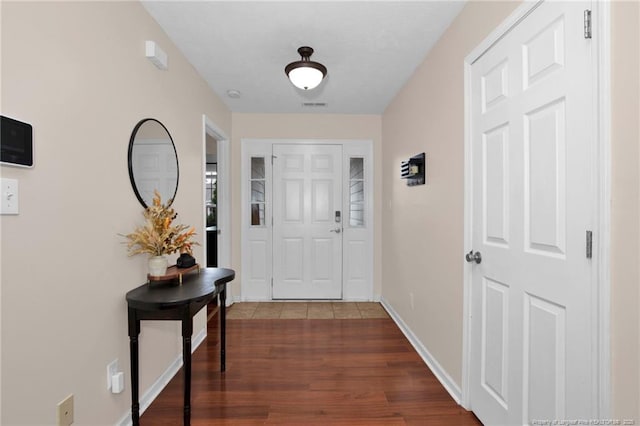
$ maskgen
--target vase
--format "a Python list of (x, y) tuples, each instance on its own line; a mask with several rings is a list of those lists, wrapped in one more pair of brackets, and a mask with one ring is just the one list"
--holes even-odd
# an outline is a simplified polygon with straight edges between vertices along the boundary
[(149, 271), (149, 275), (154, 276), (162, 276), (166, 274), (167, 269), (168, 265), (168, 259), (164, 256), (153, 256), (149, 258), (148, 265)]

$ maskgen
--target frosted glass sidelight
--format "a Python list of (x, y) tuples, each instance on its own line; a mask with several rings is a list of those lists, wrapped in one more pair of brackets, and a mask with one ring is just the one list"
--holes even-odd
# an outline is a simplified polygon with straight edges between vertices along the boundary
[(265, 179), (265, 161), (264, 157), (251, 157), (251, 180), (258, 179)]
[(250, 221), (251, 226), (265, 226), (266, 195), (265, 164), (265, 157), (251, 157), (251, 174), (250, 183), (251, 193), (250, 198), (251, 207), (250, 216), (251, 214)]
[(350, 171), (349, 176), (349, 225), (352, 227), (364, 227), (365, 224), (364, 219), (364, 204), (365, 200), (364, 193), (364, 158), (350, 158), (350, 163), (349, 167)]

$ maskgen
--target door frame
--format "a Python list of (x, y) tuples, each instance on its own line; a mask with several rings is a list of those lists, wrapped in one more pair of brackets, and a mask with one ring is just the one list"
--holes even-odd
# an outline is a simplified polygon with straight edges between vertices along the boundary
[[(375, 219), (374, 214), (375, 196), (374, 185), (375, 179), (374, 166), (373, 141), (368, 139), (289, 139), (285, 138), (267, 139), (241, 138), (241, 198), (240, 202), (241, 220), (241, 248), (240, 301), (273, 301), (272, 289), (273, 269), (272, 243), (273, 239), (271, 195), (267, 195), (265, 221), (265, 227), (249, 227), (249, 205), (248, 200), (250, 173), (250, 160), (252, 156), (271, 157), (274, 144), (320, 145), (327, 144), (342, 146), (342, 166), (345, 171), (350, 157), (365, 157), (365, 193), (367, 197), (365, 201), (365, 220), (368, 225), (364, 229), (364, 237), (349, 237), (349, 235), (359, 233), (360, 229), (354, 230), (344, 225), (343, 238), (342, 301), (374, 301), (374, 241)], [(348, 252), (348, 245), (351, 240), (358, 242), (365, 242), (365, 262), (363, 274), (359, 277), (349, 276), (350, 269), (347, 264)], [(265, 164), (267, 177), (266, 186), (267, 193), (272, 192), (272, 166), (270, 161)], [(342, 210), (347, 207), (345, 199), (348, 195), (343, 191)], [(343, 186), (348, 180), (348, 174), (343, 173)], [(261, 234), (259, 238), (253, 238), (257, 232)]]
[[(596, 124), (595, 153), (592, 166), (595, 171), (593, 204), (594, 222), (593, 297), (592, 310), (595, 314), (593, 348), (596, 355), (592, 368), (596, 371), (592, 394), (592, 403), (598, 409), (598, 418), (610, 418), (610, 402), (610, 356), (610, 237), (611, 219), (610, 204), (611, 194), (610, 85), (610, 2), (592, 1), (593, 54), (594, 73), (592, 82), (594, 93), (594, 119)], [(471, 102), (471, 73), (473, 64), (544, 1), (524, 2), (464, 59), (464, 85), (465, 107), (464, 127), (464, 251), (459, 255), (463, 274), (463, 337), (461, 406), (470, 410), (471, 345), (471, 292), (472, 274), (471, 265), (463, 259), (463, 254), (472, 249), (472, 204), (473, 200), (471, 142), (472, 107)]]
[[(202, 180), (203, 184), (202, 193), (202, 200), (206, 200), (206, 185), (204, 185), (206, 169), (206, 139), (207, 135), (213, 137), (217, 143), (217, 197), (220, 205), (217, 209), (217, 223), (222, 232), (217, 234), (218, 242), (217, 249), (218, 265), (221, 267), (230, 267), (231, 263), (231, 215), (230, 213), (231, 205), (229, 185), (230, 177), (230, 160), (229, 139), (223, 131), (212, 121), (205, 115), (203, 115), (203, 144)], [(205, 255), (207, 250), (206, 239), (206, 232), (203, 233), (202, 243)], [(206, 217), (204, 205), (202, 210), (203, 218), (203, 230), (206, 229)]]

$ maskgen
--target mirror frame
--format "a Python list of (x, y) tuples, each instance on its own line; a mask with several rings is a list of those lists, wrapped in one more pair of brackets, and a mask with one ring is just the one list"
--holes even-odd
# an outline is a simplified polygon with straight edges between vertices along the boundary
[(171, 143), (175, 157), (176, 165), (176, 178), (175, 191), (169, 200), (163, 200), (166, 206), (170, 206), (173, 202), (177, 193), (179, 182), (179, 163), (175, 144), (170, 133), (163, 123), (156, 119), (152, 118), (144, 118), (137, 123), (133, 130), (129, 141), (128, 152), (128, 170), (131, 184), (136, 197), (143, 207), (146, 209), (148, 206), (141, 195), (136, 184), (134, 175), (132, 162), (133, 148), (137, 133), (141, 126), (146, 122), (153, 121), (159, 124), (165, 131)]

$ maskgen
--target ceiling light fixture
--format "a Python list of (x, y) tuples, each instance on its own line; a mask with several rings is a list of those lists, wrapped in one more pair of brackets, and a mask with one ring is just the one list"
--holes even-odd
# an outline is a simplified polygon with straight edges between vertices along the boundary
[(314, 51), (311, 47), (303, 46), (298, 49), (298, 52), (301, 56), (301, 60), (290, 63), (285, 68), (285, 72), (293, 85), (301, 89), (306, 90), (314, 89), (316, 87), (320, 84), (327, 73), (327, 68), (318, 62), (310, 61), (310, 57)]

